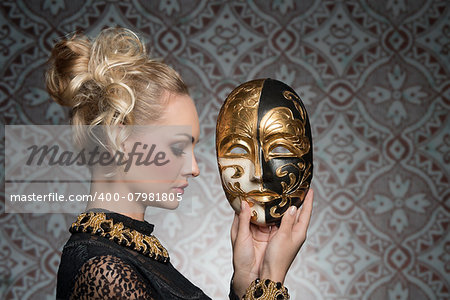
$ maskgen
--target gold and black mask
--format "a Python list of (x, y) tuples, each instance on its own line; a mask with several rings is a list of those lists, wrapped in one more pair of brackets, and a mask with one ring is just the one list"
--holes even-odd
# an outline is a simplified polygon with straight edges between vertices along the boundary
[(279, 223), (283, 215), (292, 204), (299, 207), (302, 203), (310, 186), (312, 178), (313, 164), (311, 131), (307, 112), (301, 100), (294, 90), (280, 81), (269, 79), (263, 79), (246, 82), (234, 89), (225, 100), (218, 117), (216, 131), (216, 151), (223, 189), (229, 202), (236, 212), (240, 211), (240, 200), (247, 201), (252, 209), (252, 223), (260, 225), (270, 225)]

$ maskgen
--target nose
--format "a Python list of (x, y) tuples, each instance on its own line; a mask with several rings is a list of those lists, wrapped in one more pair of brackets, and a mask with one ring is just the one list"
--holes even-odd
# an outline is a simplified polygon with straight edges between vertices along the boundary
[(192, 161), (191, 174), (194, 178), (195, 177), (199, 176), (200, 172), (195, 155), (194, 154), (193, 152), (192, 157)]
[(188, 177), (190, 176), (195, 177), (199, 176), (200, 172), (195, 155), (193, 149), (190, 155), (191, 155), (191, 159), (186, 159), (182, 170), (182, 175)]

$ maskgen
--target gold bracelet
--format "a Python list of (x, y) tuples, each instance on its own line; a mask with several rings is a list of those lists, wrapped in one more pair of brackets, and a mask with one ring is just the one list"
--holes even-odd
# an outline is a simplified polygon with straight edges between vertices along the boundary
[(265, 279), (261, 280), (257, 279), (251, 283), (251, 285), (247, 289), (246, 293), (242, 299), (249, 300), (274, 300), (291, 299), (288, 293), (288, 289), (281, 284), (281, 282), (274, 282), (269, 279)]

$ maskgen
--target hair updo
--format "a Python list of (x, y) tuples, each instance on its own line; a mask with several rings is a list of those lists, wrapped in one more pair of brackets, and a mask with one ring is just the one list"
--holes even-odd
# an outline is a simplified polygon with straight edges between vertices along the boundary
[[(61, 105), (71, 107), (72, 111), (71, 124), (75, 126), (74, 140), (80, 146), (85, 146), (87, 141), (86, 130), (80, 130), (86, 124), (90, 129), (98, 125), (139, 125), (158, 120), (164, 107), (164, 93), (188, 94), (187, 87), (177, 72), (170, 67), (163, 63), (149, 58), (144, 44), (134, 32), (123, 28), (109, 28), (103, 30), (96, 38), (92, 40), (83, 35), (76, 34), (69, 38), (59, 41), (52, 50), (46, 77), (47, 90), (54, 100)], [(100, 142), (112, 150), (121, 149), (120, 144), (132, 133), (126, 131), (114, 136), (111, 132), (106, 134), (108, 140)]]

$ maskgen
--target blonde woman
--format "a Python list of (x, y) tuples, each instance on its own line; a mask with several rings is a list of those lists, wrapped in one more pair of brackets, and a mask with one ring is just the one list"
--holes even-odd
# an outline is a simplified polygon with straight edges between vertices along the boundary
[[(99, 147), (112, 156), (119, 153), (112, 161), (120, 163), (107, 165), (95, 164), (90, 166), (92, 175), (91, 194), (108, 193), (121, 196), (115, 201), (91, 201), (84, 212), (75, 220), (70, 229), (72, 235), (64, 247), (57, 279), (57, 299), (210, 299), (201, 290), (190, 282), (171, 265), (169, 253), (152, 233), (154, 227), (143, 219), (147, 205), (171, 209), (177, 208), (179, 202), (173, 200), (183, 194), (189, 179), (200, 175), (193, 151), (199, 137), (199, 123), (196, 108), (182, 79), (172, 68), (148, 57), (142, 41), (132, 32), (126, 29), (105, 29), (93, 40), (77, 35), (59, 42), (53, 48), (46, 78), (48, 91), (55, 101), (72, 109), (71, 123), (74, 127), (77, 147), (90, 149)], [(241, 214), (235, 217), (231, 230), (234, 273), (229, 295), (231, 299), (287, 299), (289, 295), (282, 283), (291, 263), (305, 239), (312, 206), (311, 192), (300, 212), (294, 208), (285, 216), (278, 231), (250, 224), (251, 209), (243, 202)], [(138, 147), (142, 150), (152, 149), (153, 157), (148, 161), (126, 166), (123, 162), (132, 161)], [(145, 199), (128, 199), (127, 195), (146, 195)], [(156, 201), (151, 195), (166, 195), (164, 201)], [(102, 128), (101, 134), (93, 134), (94, 128)]]

